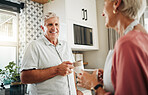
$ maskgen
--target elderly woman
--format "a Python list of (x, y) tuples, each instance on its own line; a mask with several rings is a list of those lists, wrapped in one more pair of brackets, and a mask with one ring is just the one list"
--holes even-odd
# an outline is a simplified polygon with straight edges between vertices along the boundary
[(146, 5), (146, 0), (104, 0), (105, 3), (104, 6), (103, 16), (105, 16), (106, 24), (105, 22), (106, 27), (109, 27), (115, 29), (122, 37), (116, 42), (112, 59), (111, 78), (112, 82), (115, 92), (113, 93), (108, 93), (102, 88), (103, 86), (100, 81), (98, 81), (96, 77), (95, 72), (93, 74), (89, 74), (85, 72), (78, 76), (79, 80), (79, 85), (83, 87), (91, 89), (92, 88), (96, 89), (96, 94), (99, 95), (109, 94), (122, 95), (148, 95), (147, 89), (148, 87), (147, 82), (148, 84), (148, 34), (146, 34), (146, 30), (140, 25), (136, 19), (139, 19), (143, 12), (144, 12)]

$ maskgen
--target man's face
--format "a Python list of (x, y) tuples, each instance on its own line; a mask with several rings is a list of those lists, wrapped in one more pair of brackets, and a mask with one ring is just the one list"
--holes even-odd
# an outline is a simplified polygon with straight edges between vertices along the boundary
[(45, 36), (48, 40), (53, 41), (58, 39), (59, 33), (59, 19), (57, 17), (54, 17), (50, 18), (45, 21), (45, 26), (44, 24), (45, 27), (44, 28)]

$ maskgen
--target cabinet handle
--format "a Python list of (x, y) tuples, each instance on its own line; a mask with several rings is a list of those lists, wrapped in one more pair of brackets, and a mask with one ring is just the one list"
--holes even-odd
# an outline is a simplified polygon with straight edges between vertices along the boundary
[(85, 12), (86, 16), (85, 21), (88, 20), (87, 14), (87, 10), (85, 10)]
[(83, 18), (81, 19), (84, 20), (85, 18), (85, 11), (86, 10), (82, 9)]

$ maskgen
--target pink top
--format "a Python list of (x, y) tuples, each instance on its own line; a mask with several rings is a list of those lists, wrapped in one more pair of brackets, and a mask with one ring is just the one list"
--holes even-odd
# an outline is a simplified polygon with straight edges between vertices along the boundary
[(131, 31), (122, 37), (116, 42), (115, 49), (113, 56), (112, 70), (111, 75), (112, 82), (115, 90), (115, 95), (148, 95), (148, 34), (142, 32), (136, 31)]

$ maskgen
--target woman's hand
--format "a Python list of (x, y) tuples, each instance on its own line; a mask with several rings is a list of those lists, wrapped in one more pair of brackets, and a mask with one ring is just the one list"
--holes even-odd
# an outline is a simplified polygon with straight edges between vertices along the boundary
[(98, 81), (103, 84), (103, 69), (99, 69), (98, 72)]
[(99, 84), (97, 76), (96, 77), (97, 70), (96, 70), (92, 73), (94, 74), (90, 74), (84, 71), (83, 70), (81, 74), (80, 72), (77, 76), (78, 85), (77, 83), (77, 85), (84, 88), (90, 89), (94, 88), (97, 84)]
[(77, 95), (83, 95), (83, 93), (79, 90), (77, 90)]

